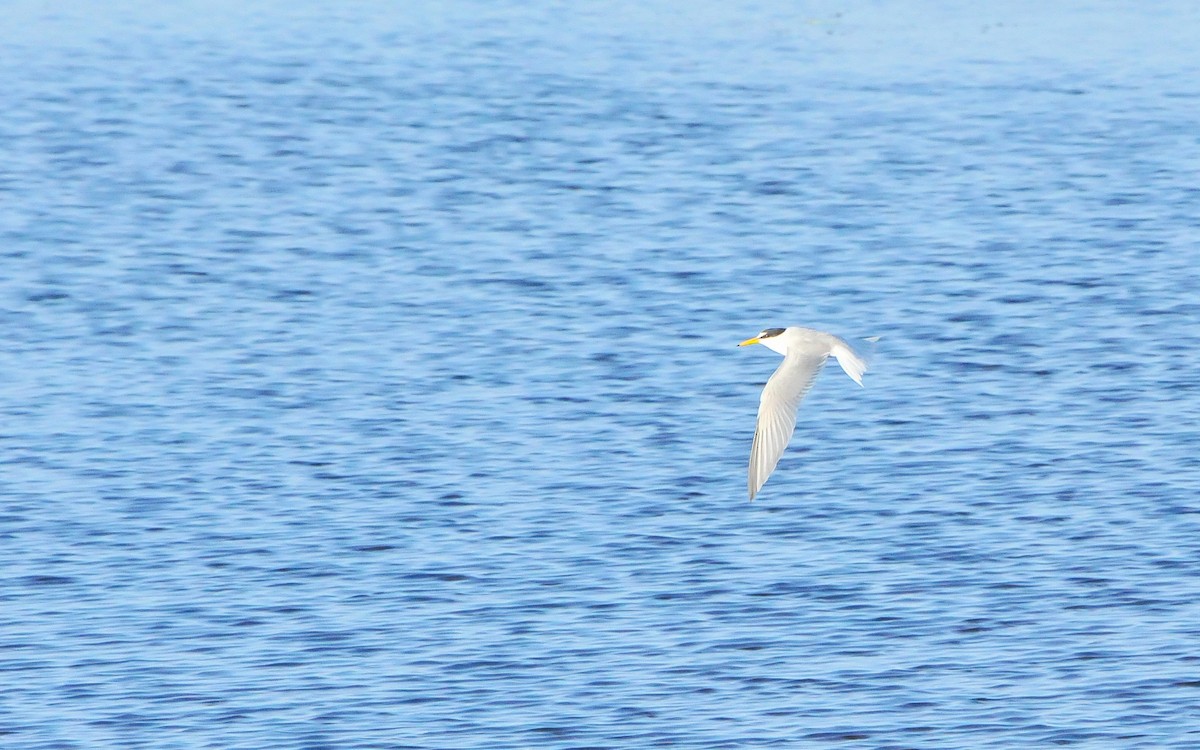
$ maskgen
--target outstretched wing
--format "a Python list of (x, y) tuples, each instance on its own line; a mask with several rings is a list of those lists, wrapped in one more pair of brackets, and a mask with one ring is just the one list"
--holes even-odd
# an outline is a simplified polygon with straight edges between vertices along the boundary
[(768, 381), (762, 392), (750, 458), (748, 476), (749, 495), (751, 502), (773, 471), (793, 434), (799, 405), (826, 361), (828, 354), (801, 354), (787, 356)]

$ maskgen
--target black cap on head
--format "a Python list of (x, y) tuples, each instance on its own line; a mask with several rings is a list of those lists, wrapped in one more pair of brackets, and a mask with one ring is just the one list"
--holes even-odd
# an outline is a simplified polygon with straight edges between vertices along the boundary
[(769, 328), (764, 330), (759, 334), (758, 338), (760, 339), (773, 337), (781, 334), (786, 330), (783, 328)]

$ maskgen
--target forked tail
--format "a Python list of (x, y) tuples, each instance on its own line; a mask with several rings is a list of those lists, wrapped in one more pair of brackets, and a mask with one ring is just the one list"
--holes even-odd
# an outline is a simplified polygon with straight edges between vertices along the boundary
[(836, 358), (839, 364), (849, 377), (863, 387), (862, 377), (869, 367), (867, 361), (850, 347), (845, 341), (838, 339), (831, 347), (831, 355)]

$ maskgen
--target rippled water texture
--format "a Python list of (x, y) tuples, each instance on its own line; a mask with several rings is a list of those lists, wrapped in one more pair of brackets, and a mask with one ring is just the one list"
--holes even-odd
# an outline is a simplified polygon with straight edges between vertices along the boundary
[[(1200, 748), (1200, 468), (1198, 457), (1200, 19), (1193, 3), (858, 4), (766, 2), (303, 4), (252, 1), (240, 4), (14, 5), (5, 24), (0, 117), (0, 553), (0, 745), (7, 749), (628, 748)], [(830, 367), (803, 406), (792, 446), (755, 504), (746, 503), (745, 473), (759, 391), (777, 357), (734, 345), (764, 327), (797, 323), (853, 338), (881, 335), (864, 390)]]

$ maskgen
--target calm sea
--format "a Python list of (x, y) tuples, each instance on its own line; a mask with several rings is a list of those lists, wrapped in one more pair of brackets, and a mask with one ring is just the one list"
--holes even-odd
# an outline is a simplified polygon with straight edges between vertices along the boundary
[[(1200, 46), (1196, 3), (738, 2), (134, 2), (54, 4), (20, 0), (6, 5), (0, 59), (0, 746), (8, 750), (273, 750), (607, 748), (1200, 748)], [(791, 324), (880, 339), (863, 389), (830, 367), (802, 407), (794, 442), (758, 501), (746, 502), (745, 474), (757, 400), (776, 355), (734, 345), (765, 327)]]

